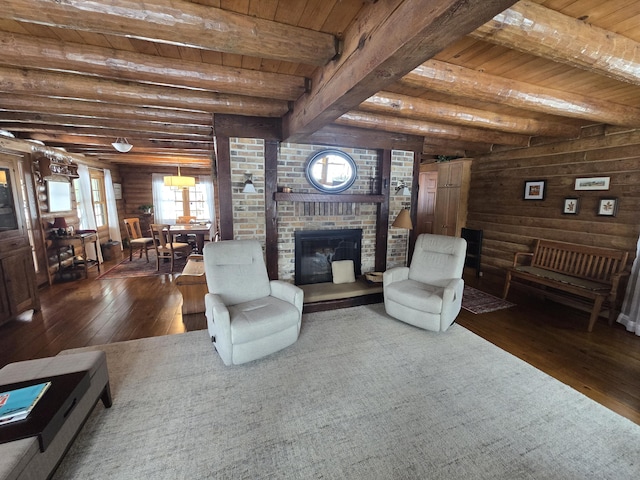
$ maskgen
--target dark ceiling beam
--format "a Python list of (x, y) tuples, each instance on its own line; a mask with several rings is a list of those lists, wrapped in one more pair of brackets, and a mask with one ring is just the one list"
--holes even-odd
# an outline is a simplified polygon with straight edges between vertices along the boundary
[(283, 133), (286, 140), (295, 141), (327, 125), (343, 114), (354, 109), (361, 103), (442, 50), (452, 42), (462, 37), (492, 18), (496, 14), (513, 4), (514, 0), (488, 0), (481, 2), (472, 2), (460, 0), (397, 0), (392, 3), (380, 1), (364, 7), (362, 13), (346, 31), (343, 52), (338, 59), (317, 70), (313, 78), (311, 91), (295, 102), (293, 110), (284, 118)]

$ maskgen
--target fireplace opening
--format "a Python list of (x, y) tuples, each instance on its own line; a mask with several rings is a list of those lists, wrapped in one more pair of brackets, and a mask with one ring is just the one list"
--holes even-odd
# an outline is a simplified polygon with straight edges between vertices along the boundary
[(361, 253), (362, 229), (338, 229), (334, 230), (295, 231), (295, 284), (300, 285), (327, 282), (332, 282), (332, 273), (331, 262), (341, 260), (353, 260), (356, 277), (361, 275)]

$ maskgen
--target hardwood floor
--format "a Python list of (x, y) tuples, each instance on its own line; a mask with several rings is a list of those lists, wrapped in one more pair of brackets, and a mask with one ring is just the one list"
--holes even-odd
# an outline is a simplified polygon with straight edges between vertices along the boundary
[[(609, 327), (605, 319), (599, 319), (591, 333), (587, 332), (588, 313), (530, 296), (514, 286), (509, 298), (516, 306), (509, 309), (478, 315), (462, 310), (458, 323), (493, 343), (640, 425), (640, 337), (629, 333), (619, 323)], [(0, 367), (11, 362), (53, 355), (65, 349), (116, 342), (152, 336), (166, 335), (206, 328), (204, 314), (190, 315), (183, 319), (181, 312), (181, 296), (176, 287), (174, 274), (142, 278), (96, 280), (97, 273), (92, 273), (89, 279), (58, 284), (40, 289), (42, 310), (36, 314), (26, 313), (17, 320), (0, 326)], [(471, 286), (498, 295), (502, 287), (501, 279), (469, 275), (464, 278)], [(111, 261), (104, 265), (104, 271), (117, 262)]]

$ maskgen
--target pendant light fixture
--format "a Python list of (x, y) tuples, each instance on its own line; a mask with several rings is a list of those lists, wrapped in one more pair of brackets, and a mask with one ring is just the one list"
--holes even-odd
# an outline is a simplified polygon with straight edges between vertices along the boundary
[(117, 138), (116, 142), (113, 142), (112, 145), (118, 152), (125, 153), (129, 152), (133, 147), (127, 140), (126, 138)]
[(180, 171), (180, 166), (178, 166), (178, 176), (164, 176), (164, 185), (177, 189), (182, 189), (191, 187), (195, 186), (196, 182), (195, 177), (185, 176), (181, 176)]

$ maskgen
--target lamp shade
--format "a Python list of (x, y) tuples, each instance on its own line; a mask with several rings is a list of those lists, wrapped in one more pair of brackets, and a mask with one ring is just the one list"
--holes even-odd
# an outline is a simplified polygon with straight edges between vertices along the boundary
[(256, 193), (256, 190), (254, 185), (252, 181), (250, 180), (246, 180), (244, 186), (242, 193)]
[(175, 189), (182, 189), (192, 187), (194, 187), (196, 183), (195, 177), (181, 176), (180, 171), (180, 166), (178, 166), (178, 176), (164, 176), (164, 185), (171, 187)]
[(401, 228), (412, 230), (413, 227), (412, 222), (410, 215), (409, 210), (403, 208), (399, 213), (393, 223), (392, 222), (392, 227)]
[(196, 182), (195, 177), (183, 176), (164, 176), (164, 185), (167, 186), (177, 188), (187, 188), (195, 186)]
[(66, 229), (68, 226), (65, 217), (55, 217), (52, 226), (52, 228), (62, 229)]

